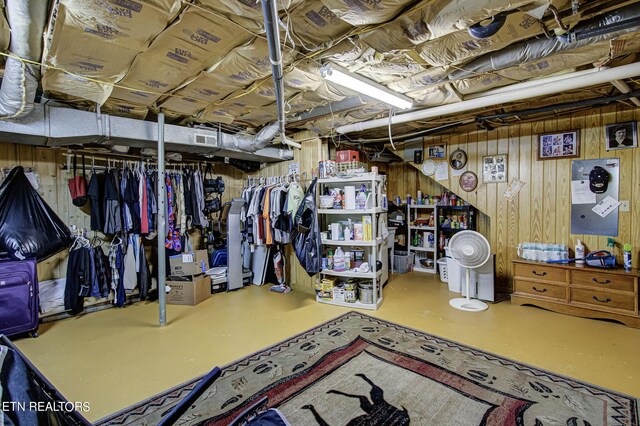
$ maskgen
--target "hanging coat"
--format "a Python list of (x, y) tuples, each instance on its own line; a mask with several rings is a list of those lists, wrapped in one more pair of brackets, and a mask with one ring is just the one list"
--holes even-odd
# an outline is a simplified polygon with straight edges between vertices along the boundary
[(94, 231), (102, 231), (104, 228), (104, 206), (103, 202), (104, 198), (105, 175), (94, 173), (91, 178), (88, 188), (87, 194), (89, 198), (91, 210), (90, 215), (90, 229)]
[(320, 272), (321, 268), (321, 244), (319, 232), (318, 215), (316, 200), (316, 192), (317, 178), (315, 177), (306, 192), (302, 202), (299, 207), (294, 220), (294, 228), (292, 232), (292, 240), (295, 253), (300, 263), (305, 269), (309, 276), (313, 276)]
[(105, 175), (104, 192), (104, 234), (115, 234), (122, 231), (122, 225), (118, 193), (117, 172), (118, 171), (114, 170)]
[(94, 258), (96, 266), (96, 271), (98, 279), (98, 283), (100, 291), (100, 296), (104, 298), (108, 297), (111, 280), (111, 269), (109, 266), (109, 261), (103, 250), (101, 246), (94, 247)]
[(134, 290), (137, 285), (136, 262), (136, 245), (130, 237), (126, 253), (124, 257), (124, 275), (123, 279), (124, 281), (123, 285), (126, 292), (130, 293)]
[(151, 275), (148, 263), (146, 258), (143, 244), (140, 244), (139, 249), (139, 253), (138, 257), (139, 261), (138, 284), (140, 292), (140, 296), (141, 300), (145, 300), (148, 298), (151, 287)]
[(89, 252), (90, 249), (84, 248), (78, 248), (70, 251), (68, 261), (64, 298), (65, 310), (68, 310), (70, 314), (75, 315), (83, 311), (84, 307), (84, 297), (90, 296), (91, 282), (91, 278)]

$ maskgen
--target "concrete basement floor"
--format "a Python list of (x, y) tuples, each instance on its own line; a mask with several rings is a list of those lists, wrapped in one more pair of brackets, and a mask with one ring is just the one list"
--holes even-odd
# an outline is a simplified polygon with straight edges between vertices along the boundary
[[(285, 295), (269, 292), (267, 287), (251, 286), (235, 292), (219, 294), (194, 307), (171, 305), (167, 307), (168, 326), (158, 328), (158, 303), (140, 303), (121, 309), (112, 309), (42, 325), (39, 339), (25, 338), (15, 341), (18, 347), (70, 401), (88, 401), (92, 409), (83, 415), (93, 421), (204, 373), (217, 365), (223, 365), (345, 313), (348, 309), (316, 303), (311, 295), (295, 291)], [(526, 306), (515, 306), (506, 301), (490, 306), (489, 310), (479, 313), (467, 313), (450, 308), (448, 300), (456, 296), (434, 275), (415, 273), (393, 276), (384, 293), (384, 302), (378, 311), (365, 313), (555, 372), (628, 394), (640, 398), (640, 329), (633, 329), (617, 323), (573, 317)]]

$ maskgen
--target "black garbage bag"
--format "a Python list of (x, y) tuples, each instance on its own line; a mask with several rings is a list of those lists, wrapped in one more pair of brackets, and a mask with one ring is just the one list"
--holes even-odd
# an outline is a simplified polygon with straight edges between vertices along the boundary
[(39, 262), (69, 247), (72, 239), (69, 229), (40, 196), (28, 180), (22, 167), (18, 166), (12, 169), (0, 188), (0, 253), (6, 253), (11, 257), (17, 260), (28, 258), (36, 258)]
[(302, 202), (296, 213), (294, 219), (292, 235), (292, 243), (297, 258), (310, 277), (320, 272), (321, 268), (321, 244), (319, 232), (318, 215), (316, 200), (316, 192), (317, 178), (314, 178), (306, 192)]

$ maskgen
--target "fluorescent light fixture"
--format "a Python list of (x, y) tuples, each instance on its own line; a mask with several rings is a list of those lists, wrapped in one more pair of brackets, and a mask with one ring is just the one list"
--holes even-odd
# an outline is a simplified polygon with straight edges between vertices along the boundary
[(407, 109), (412, 107), (412, 100), (406, 96), (397, 93), (377, 83), (352, 73), (345, 69), (329, 62), (321, 67), (320, 72), (322, 77), (334, 83), (376, 99), (388, 104), (395, 106), (401, 109)]

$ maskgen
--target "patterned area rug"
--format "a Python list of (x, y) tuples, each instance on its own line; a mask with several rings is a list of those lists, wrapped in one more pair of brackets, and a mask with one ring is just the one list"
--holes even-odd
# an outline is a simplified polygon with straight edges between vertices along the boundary
[[(350, 312), (335, 319), (225, 367), (221, 376), (197, 401), (177, 424), (184, 425), (226, 425), (254, 402), (266, 395), (269, 399), (269, 406), (278, 408), (292, 425), (404, 425), (410, 423), (420, 425), (530, 425), (541, 426), (638, 425), (638, 399), (545, 371), (447, 340), (359, 313)], [(187, 395), (199, 380), (189, 382), (104, 419), (98, 425), (155, 425), (162, 414)]]

